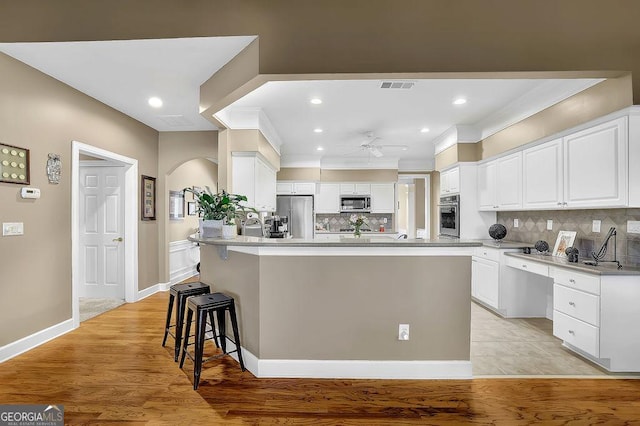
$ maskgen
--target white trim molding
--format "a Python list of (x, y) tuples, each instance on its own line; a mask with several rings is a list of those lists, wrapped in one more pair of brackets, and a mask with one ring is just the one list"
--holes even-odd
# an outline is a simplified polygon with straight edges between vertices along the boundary
[(71, 331), (75, 328), (73, 323), (73, 319), (69, 319), (60, 323), (8, 344), (0, 348), (0, 363), (1, 363), (30, 350), (45, 343)]
[(200, 252), (198, 244), (187, 240), (179, 240), (181, 241), (169, 242), (169, 260), (170, 282), (172, 285), (198, 274), (196, 267), (200, 260)]

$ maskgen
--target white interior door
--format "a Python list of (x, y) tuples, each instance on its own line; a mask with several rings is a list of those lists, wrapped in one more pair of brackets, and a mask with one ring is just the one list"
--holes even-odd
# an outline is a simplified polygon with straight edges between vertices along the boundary
[(124, 228), (123, 190), (124, 180), (124, 167), (98, 167), (80, 166), (80, 172), (79, 223), (80, 257), (79, 261), (80, 297), (97, 298), (114, 298), (125, 299), (124, 270), (124, 246), (123, 242)]

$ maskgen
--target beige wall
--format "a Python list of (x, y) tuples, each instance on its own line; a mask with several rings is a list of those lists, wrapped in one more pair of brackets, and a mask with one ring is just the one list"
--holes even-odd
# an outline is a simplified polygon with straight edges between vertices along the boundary
[(320, 181), (321, 173), (321, 168), (288, 168), (282, 167), (277, 174), (277, 181), (311, 181), (316, 182)]
[[(0, 237), (0, 261), (3, 272), (1, 281), (3, 295), (0, 299), (0, 347), (71, 318), (71, 141), (75, 140), (138, 160), (139, 173), (156, 177), (158, 156), (156, 131), (1, 53), (0, 55), (0, 141), (30, 149), (31, 159), (31, 186), (41, 189), (41, 198), (37, 200), (22, 200), (18, 194), (22, 186), (0, 183), (0, 222), (24, 222), (24, 236)], [(158, 284), (158, 221), (139, 222), (139, 290)], [(63, 166), (60, 185), (48, 184), (45, 167), (48, 153), (60, 154)]]
[(415, 189), (415, 223), (416, 229), (425, 228), (425, 178), (419, 179), (414, 179)]
[[(220, 155), (218, 144), (218, 131), (192, 131), (190, 132), (160, 132), (158, 140), (159, 153), (158, 155), (157, 206), (160, 223), (158, 240), (159, 240), (157, 254), (159, 260), (160, 282), (169, 282), (169, 243), (171, 239), (171, 224), (168, 219), (169, 203), (168, 177), (183, 164), (195, 159), (206, 159), (212, 162), (217, 162)], [(217, 178), (210, 178), (208, 175), (205, 179), (217, 182)]]
[(596, 118), (632, 105), (631, 76), (626, 76), (620, 78), (607, 80), (569, 98), (491, 136), (482, 141), (480, 151), (482, 159), (489, 158), (509, 150), (587, 122)]
[[(187, 187), (191, 187), (196, 186), (202, 188), (209, 187), (212, 191), (216, 191), (217, 185), (217, 178), (218, 168), (216, 164), (209, 160), (205, 159), (195, 159), (184, 163), (174, 170), (167, 178), (167, 185), (168, 191), (180, 191)], [(187, 239), (188, 236), (196, 231), (198, 227), (198, 216), (189, 216), (186, 203), (194, 200), (192, 193), (185, 193), (185, 217), (181, 220), (169, 220), (169, 242), (181, 241)]]
[(398, 171), (394, 169), (364, 170), (344, 170), (322, 169), (320, 179), (323, 182), (397, 182), (398, 178)]

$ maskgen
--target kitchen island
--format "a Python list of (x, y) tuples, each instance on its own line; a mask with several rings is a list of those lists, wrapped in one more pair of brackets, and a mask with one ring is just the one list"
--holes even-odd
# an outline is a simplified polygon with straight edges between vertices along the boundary
[[(481, 242), (453, 240), (403, 240), (368, 238), (346, 238), (334, 240), (271, 239), (240, 236), (231, 240), (190, 238), (201, 245), (201, 279), (215, 290), (231, 295), (236, 301), (244, 357), (247, 368), (257, 377), (393, 378), (471, 378), (470, 345), (470, 308), (471, 258), (474, 247), (481, 246)], [(409, 340), (399, 340), (399, 324), (409, 324)]]

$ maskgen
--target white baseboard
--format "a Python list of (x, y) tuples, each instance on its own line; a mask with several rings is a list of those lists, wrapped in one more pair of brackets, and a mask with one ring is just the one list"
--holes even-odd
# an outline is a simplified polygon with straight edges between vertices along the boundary
[(53, 339), (69, 332), (73, 330), (73, 319), (69, 319), (60, 323), (8, 344), (0, 348), (0, 363), (26, 352)]
[(160, 283), (139, 291), (137, 297), (136, 302), (150, 296), (158, 292), (168, 291), (172, 283)]
[[(243, 348), (242, 352), (245, 368), (258, 378), (331, 378), (354, 379), (472, 379), (472, 361), (388, 361), (366, 360), (285, 360), (258, 359), (255, 355)], [(234, 343), (227, 339), (227, 351), (235, 350)], [(237, 361), (237, 352), (230, 355)]]

